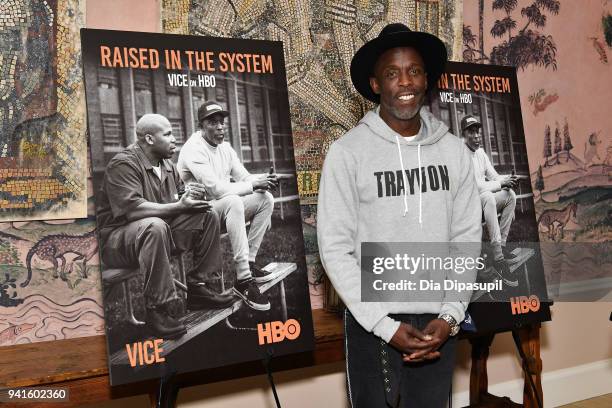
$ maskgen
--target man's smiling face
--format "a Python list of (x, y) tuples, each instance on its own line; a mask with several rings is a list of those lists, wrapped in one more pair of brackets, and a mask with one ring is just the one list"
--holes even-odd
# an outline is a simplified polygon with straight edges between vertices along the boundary
[(418, 117), (418, 113), (424, 102), (427, 88), (427, 75), (422, 57), (413, 47), (396, 47), (388, 50), (381, 55), (376, 63), (374, 70), (374, 76), (370, 78), (370, 84), (374, 92), (380, 95), (381, 118), (386, 116), (395, 121), (411, 121)]

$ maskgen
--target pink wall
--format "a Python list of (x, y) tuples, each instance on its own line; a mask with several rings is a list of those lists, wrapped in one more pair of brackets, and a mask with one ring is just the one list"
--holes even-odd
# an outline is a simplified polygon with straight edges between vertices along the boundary
[(160, 31), (161, 24), (159, 14), (160, 0), (139, 0), (135, 1), (123, 0), (87, 0), (86, 5), (86, 23), (88, 28), (107, 29), (132, 31), (156, 32)]

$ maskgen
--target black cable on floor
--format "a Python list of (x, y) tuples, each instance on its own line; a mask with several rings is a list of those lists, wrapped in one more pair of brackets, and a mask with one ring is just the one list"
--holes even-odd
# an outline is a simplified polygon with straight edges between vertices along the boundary
[(271, 361), (274, 353), (272, 348), (269, 348), (265, 359), (263, 363), (267, 373), (269, 383), (272, 389), (277, 408), (281, 408), (280, 402), (278, 396), (274, 382), (272, 374), (271, 365)]

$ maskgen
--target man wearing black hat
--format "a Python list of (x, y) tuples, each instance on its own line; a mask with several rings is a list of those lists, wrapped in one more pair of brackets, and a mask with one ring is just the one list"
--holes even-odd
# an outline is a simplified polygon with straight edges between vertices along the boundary
[[(476, 258), (479, 254), (481, 234), (479, 199), (468, 150), (459, 139), (449, 133), (448, 127), (423, 108), (427, 91), (433, 87), (444, 69), (447, 58), (445, 46), (437, 37), (423, 32), (414, 32), (402, 24), (389, 24), (379, 35), (358, 50), (351, 63), (351, 79), (358, 93), (380, 106), (365, 115), (356, 126), (331, 145), (325, 160), (319, 191), (317, 235), (322, 262), (333, 285), (346, 305), (345, 328), (348, 394), (353, 407), (442, 407), (446, 405), (454, 366), (455, 338), (469, 301), (470, 293), (455, 294), (440, 291), (430, 294), (425, 301), (418, 301), (407, 291), (403, 302), (361, 302), (361, 244), (365, 242), (445, 242), (458, 249), (457, 243), (473, 243), (464, 255)], [(476, 270), (467, 270), (462, 276), (462, 281), (474, 281)]]
[[(467, 115), (462, 119), (461, 124), (462, 137), (466, 145), (472, 153), (472, 158), (477, 186), (478, 186), (483, 213), (492, 245), (495, 272), (501, 277), (508, 286), (518, 287), (518, 280), (510, 272), (508, 263), (512, 263), (516, 256), (505, 247), (510, 228), (515, 215), (516, 195), (513, 189), (517, 185), (518, 177), (513, 175), (503, 176), (498, 174), (492, 165), (486, 153), (481, 147), (481, 130), (482, 126), (479, 120), (473, 115)], [(502, 214), (498, 221), (498, 213)]]
[[(269, 191), (276, 187), (278, 177), (274, 174), (260, 175), (251, 175), (242, 164), (232, 146), (224, 141), (227, 129), (226, 119), (229, 114), (218, 102), (208, 101), (198, 109), (198, 122), (201, 129), (193, 134), (181, 149), (177, 165), (182, 179), (187, 184), (194, 182), (203, 184), (214, 211), (218, 214), (221, 224), (226, 226), (232, 248), (237, 275), (237, 283), (233, 289), (236, 295), (243, 299), (248, 306), (255, 310), (264, 311), (270, 309), (270, 303), (260, 291), (257, 284), (270, 280), (273, 276), (256, 267), (255, 260), (260, 246), (266, 232), (270, 228), (274, 202), (274, 198)], [(246, 231), (246, 220), (251, 222), (248, 235)]]
[(167, 310), (168, 303), (177, 298), (170, 265), (171, 255), (188, 250), (193, 250), (193, 269), (187, 274), (188, 308), (225, 308), (236, 300), (230, 293), (218, 294), (207, 287), (204, 281), (206, 277), (220, 269), (219, 242), (219, 220), (208, 201), (203, 200), (204, 186), (193, 184), (186, 193), (180, 194), (183, 186), (176, 168), (171, 160), (176, 147), (171, 125), (167, 118), (158, 114), (144, 114), (136, 124), (136, 142), (115, 155), (107, 165), (102, 188), (98, 196), (97, 224), (100, 236), (102, 261), (106, 267), (126, 268), (138, 265), (144, 276), (144, 298), (147, 311), (147, 324), (158, 337), (167, 339), (181, 336), (186, 333), (186, 328), (181, 322), (170, 315)]

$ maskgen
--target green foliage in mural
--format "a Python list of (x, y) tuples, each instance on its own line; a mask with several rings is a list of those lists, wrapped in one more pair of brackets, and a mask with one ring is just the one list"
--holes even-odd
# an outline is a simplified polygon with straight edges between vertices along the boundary
[(5, 307), (13, 307), (23, 303), (23, 299), (18, 298), (15, 290), (16, 288), (16, 279), (10, 277), (9, 273), (5, 273), (4, 281), (0, 282), (0, 306)]
[(602, 26), (606, 42), (609, 47), (612, 47), (612, 16), (611, 14), (607, 14), (607, 16), (602, 17)]
[[(517, 0), (495, 0), (492, 5), (492, 10), (502, 10), (506, 13), (506, 17), (500, 20), (496, 20), (490, 31), (492, 36), (497, 38), (508, 37), (502, 43), (492, 49), (490, 59), (492, 64), (513, 66), (524, 69), (529, 65), (543, 66), (547, 68), (552, 67), (555, 71), (557, 67), (556, 55), (557, 49), (552, 36), (542, 34), (537, 30), (545, 27), (547, 19), (546, 12), (555, 15), (559, 14), (560, 4), (559, 0), (536, 0), (530, 5), (521, 9), (521, 16), (527, 19), (526, 24), (513, 35), (513, 30), (517, 29), (518, 22), (512, 18), (512, 13), (518, 5)], [(537, 29), (530, 29), (532, 25)]]
[(480, 63), (489, 59), (481, 50), (477, 48), (477, 37), (472, 31), (471, 26), (467, 25), (463, 25), (463, 61), (466, 62)]
[(545, 131), (544, 146), (544, 151), (543, 155), (545, 159), (545, 167), (549, 157), (552, 156), (551, 137), (551, 133), (550, 126), (546, 125)]
[(19, 257), (17, 251), (13, 245), (9, 242), (0, 240), (0, 265), (20, 265)]
[(539, 191), (543, 191), (545, 187), (543, 175), (542, 166), (540, 165), (537, 172), (535, 184), (535, 189)]

